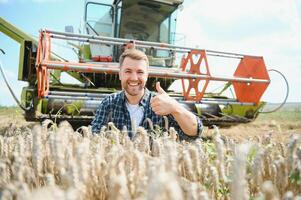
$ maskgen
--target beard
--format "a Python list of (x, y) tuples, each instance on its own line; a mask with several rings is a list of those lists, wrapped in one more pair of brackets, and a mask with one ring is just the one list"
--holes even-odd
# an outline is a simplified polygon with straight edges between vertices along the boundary
[(144, 85), (143, 87), (140, 83), (138, 86), (134, 86), (133, 88), (133, 86), (129, 86), (127, 83), (124, 87), (124, 89), (128, 95), (129, 94), (131, 96), (136, 96), (140, 95), (144, 93)]

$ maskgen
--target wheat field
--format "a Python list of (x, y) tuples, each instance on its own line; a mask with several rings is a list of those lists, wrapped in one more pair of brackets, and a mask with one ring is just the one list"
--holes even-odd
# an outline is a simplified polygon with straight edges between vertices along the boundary
[[(92, 135), (89, 127), (82, 127), (74, 131), (68, 122), (63, 122), (58, 125), (47, 119), (41, 124), (35, 123), (19, 126), (14, 121), (0, 131), (0, 199), (144, 199), (229, 199), (240, 200), (244, 199), (269, 200), (284, 199), (301, 200), (301, 136), (297, 125), (293, 127), (295, 131), (290, 131), (282, 125), (270, 123), (267, 127), (270, 131), (260, 135), (251, 133), (251, 128), (240, 126), (238, 128), (222, 129), (215, 127), (211, 129), (205, 129), (204, 135), (210, 135), (209, 139), (204, 138), (192, 142), (178, 141), (176, 132), (171, 126), (168, 132), (153, 131), (151, 134), (142, 128), (138, 128), (132, 141), (127, 135), (127, 130), (118, 130), (112, 123), (102, 129), (98, 135)], [(276, 135), (281, 133), (289, 133), (282, 137), (271, 137), (271, 134)], [(252, 125), (257, 126), (263, 125), (262, 120)], [(241, 136), (246, 131), (250, 131), (249, 135)], [(238, 133), (239, 137), (234, 134), (239, 130), (243, 132)]]

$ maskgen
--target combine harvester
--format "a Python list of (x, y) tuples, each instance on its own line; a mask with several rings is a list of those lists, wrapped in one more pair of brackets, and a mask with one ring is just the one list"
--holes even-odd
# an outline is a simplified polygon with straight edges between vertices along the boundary
[[(75, 126), (86, 125), (90, 123), (101, 100), (108, 95), (121, 89), (118, 74), (119, 70), (118, 59), (123, 50), (129, 48), (135, 48), (143, 50), (148, 56), (150, 61), (150, 70), (147, 88), (154, 91), (156, 81), (161, 81), (161, 87), (167, 91), (171, 84), (177, 80), (182, 83), (182, 92), (169, 91), (169, 95), (175, 98), (191, 111), (195, 113), (202, 119), (204, 124), (209, 126), (214, 125), (225, 126), (253, 121), (266, 103), (259, 100), (270, 83), (269, 75), (263, 57), (179, 46), (174, 44), (175, 34), (176, 11), (184, 0), (115, 0), (112, 5), (89, 1), (85, 2), (85, 34), (79, 34), (73, 33), (73, 27), (66, 27), (67, 32), (60, 32), (46, 29), (41, 30), (38, 41), (28, 35), (4, 20), (0, 17), (0, 30), (11, 38), (20, 43), (20, 58), (18, 80), (29, 82), (28, 86), (23, 88), (21, 100), (22, 107), (25, 111), (25, 118), (29, 121), (41, 121), (49, 118), (56, 121), (67, 120)], [(233, 59), (237, 60), (238, 65), (232, 77), (224, 77), (212, 75), (208, 57), (212, 59)], [(53, 51), (53, 41), (68, 40), (67, 44), (76, 49), (78, 61), (69, 61)], [(224, 86), (220, 91), (214, 93), (208, 91), (208, 85), (214, 82), (223, 82)], [(81, 83), (62, 83), (60, 75), (64, 72)], [(233, 87), (235, 93), (234, 97), (228, 97), (222, 94)]]

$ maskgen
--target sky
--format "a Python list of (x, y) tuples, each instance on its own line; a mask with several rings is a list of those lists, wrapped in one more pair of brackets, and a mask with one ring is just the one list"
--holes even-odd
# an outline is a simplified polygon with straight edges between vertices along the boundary
[[(252, 55), (263, 56), (268, 69), (275, 69), (281, 71), (286, 77), (289, 83), (289, 102), (301, 102), (301, 0), (255, 0), (251, 1), (237, 0), (229, 0), (225, 1), (213, 0), (185, 0), (182, 9), (178, 12), (177, 25), (177, 33), (185, 38), (179, 42), (179, 44), (192, 47), (229, 52), (233, 52)], [(45, 28), (53, 30), (64, 31), (65, 25), (72, 25), (77, 33), (82, 27), (83, 23), (84, 1), (80, 0), (0, 0), (0, 16), (6, 20), (32, 36), (37, 37), (40, 29)], [(17, 96), (20, 98), (22, 87), (27, 84), (17, 80), (18, 75), (19, 45), (15, 42), (0, 32), (0, 47), (7, 53), (4, 55), (0, 54), (0, 59), (3, 65), (8, 80)], [(271, 82), (262, 99), (268, 102), (282, 102), (286, 93), (285, 83), (281, 76), (273, 72), (270, 73)], [(227, 60), (227, 61), (214, 57), (208, 58), (212, 74), (219, 76), (232, 76), (237, 65), (237, 61)], [(2, 76), (0, 76), (0, 105), (16, 105), (4, 83)]]

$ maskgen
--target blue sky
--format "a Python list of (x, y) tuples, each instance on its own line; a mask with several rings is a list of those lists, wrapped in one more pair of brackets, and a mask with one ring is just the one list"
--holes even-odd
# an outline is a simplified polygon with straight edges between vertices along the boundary
[[(225, 1), (213, 0), (185, 0), (183, 10), (178, 13), (178, 32), (185, 35), (185, 40), (180, 43), (188, 46), (208, 49), (241, 53), (264, 56), (266, 64), (269, 68), (273, 68), (279, 70), (285, 74), (288, 79), (290, 86), (289, 102), (301, 102), (301, 22), (301, 0), (267, 0), (263, 1), (259, 0), (250, 1), (232, 0)], [(78, 0), (0, 0), (0, 16), (21, 29), (30, 35), (37, 36), (40, 29), (45, 28), (62, 31), (64, 30), (65, 25), (73, 25), (76, 31), (81, 28), (83, 15), (84, 1)], [(0, 46), (6, 53), (6, 55), (0, 55), (0, 59), (4, 66), (6, 74), (17, 96), (20, 96), (22, 86), (27, 84), (17, 80), (18, 62), (18, 55), (19, 47), (17, 43), (0, 33)], [(275, 74), (271, 74), (271, 83), (263, 99), (269, 102), (281, 102), (285, 95), (285, 86), (283, 81)], [(228, 63), (212, 59), (211, 64), (218, 67), (212, 71), (218, 75), (231, 75), (235, 69), (236, 64), (231, 62)], [(1, 76), (0, 81), (0, 105), (13, 105), (15, 104), (8, 91)]]

